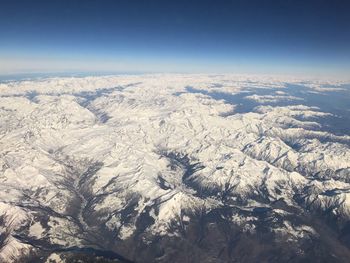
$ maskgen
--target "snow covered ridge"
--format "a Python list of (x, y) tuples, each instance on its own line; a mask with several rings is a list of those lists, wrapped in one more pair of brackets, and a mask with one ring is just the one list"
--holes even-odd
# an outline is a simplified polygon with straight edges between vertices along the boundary
[[(38, 262), (65, 262), (81, 256), (92, 257), (96, 256), (127, 262), (204, 262), (232, 262), (233, 257), (242, 262), (253, 262), (269, 255), (281, 263), (296, 255), (298, 260), (313, 258), (346, 261), (350, 253), (350, 234), (348, 230), (350, 217), (350, 132), (335, 132), (331, 124), (340, 118), (342, 113), (324, 104), (323, 96), (346, 99), (349, 94), (346, 83), (264, 76), (206, 75), (139, 75), (74, 78), (53, 78), (0, 84), (0, 262), (26, 262), (34, 259)], [(344, 111), (350, 111), (345, 102)]]

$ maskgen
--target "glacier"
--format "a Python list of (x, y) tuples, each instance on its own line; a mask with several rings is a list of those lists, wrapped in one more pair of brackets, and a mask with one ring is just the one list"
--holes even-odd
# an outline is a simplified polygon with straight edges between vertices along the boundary
[(349, 82), (280, 76), (179, 74), (153, 74), (76, 77), (54, 77), (4, 82), (0, 86), (0, 262), (74, 262), (79, 259), (85, 262), (303, 262), (346, 262), (350, 256), (350, 94)]

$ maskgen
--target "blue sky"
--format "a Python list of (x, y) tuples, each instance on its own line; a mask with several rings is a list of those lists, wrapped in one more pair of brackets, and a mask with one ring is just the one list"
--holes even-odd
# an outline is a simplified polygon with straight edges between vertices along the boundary
[(222, 1), (218, 0), (186, 1), (150, 0), (146, 1), (128, 0), (87, 0), (83, 1), (53, 0), (48, 1), (36, 0), (27, 1), (4, 0), (0, 1), (0, 74), (24, 72), (91, 72), (96, 71), (135, 72), (188, 72), (239, 73), (333, 74), (346, 75), (350, 70), (350, 2), (345, 0), (242, 0)]

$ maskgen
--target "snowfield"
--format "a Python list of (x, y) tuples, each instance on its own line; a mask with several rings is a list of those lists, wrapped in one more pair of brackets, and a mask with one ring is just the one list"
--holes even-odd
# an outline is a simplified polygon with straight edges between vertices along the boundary
[[(309, 96), (330, 96), (342, 92), (350, 97), (345, 82), (310, 80), (286, 77), (230, 75), (168, 75), (109, 76), (74, 78), (51, 78), (0, 83), (0, 262), (66, 262), (85, 253), (89, 257), (103, 257), (107, 260), (121, 262), (278, 262), (324, 259), (329, 262), (346, 262), (350, 255), (350, 132), (337, 133), (328, 121), (342, 116), (308, 100)], [(294, 86), (302, 87), (300, 94), (290, 93)], [(349, 112), (350, 102), (342, 110)]]

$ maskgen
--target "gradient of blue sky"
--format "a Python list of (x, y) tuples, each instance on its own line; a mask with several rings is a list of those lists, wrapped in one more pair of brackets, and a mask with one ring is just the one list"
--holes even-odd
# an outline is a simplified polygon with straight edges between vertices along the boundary
[(0, 0), (0, 73), (64, 71), (118, 71), (157, 72), (182, 72), (295, 73), (346, 74), (350, 71), (350, 0), (234, 0), (230, 1), (218, 0), (187, 1), (147, 0), (143, 1), (131, 0), (46, 0), (17, 1), (13, 0)]

